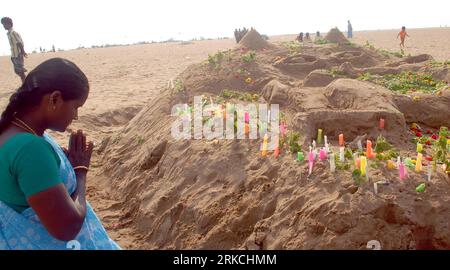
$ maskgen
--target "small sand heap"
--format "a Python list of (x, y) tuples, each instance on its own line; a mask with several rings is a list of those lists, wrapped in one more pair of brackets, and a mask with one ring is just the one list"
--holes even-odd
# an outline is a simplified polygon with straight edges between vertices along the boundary
[(325, 40), (329, 41), (329, 42), (341, 44), (349, 42), (338, 28), (332, 28), (327, 34), (325, 37)]
[(253, 28), (240, 40), (239, 45), (240, 45), (249, 49), (253, 50), (257, 50), (270, 47), (270, 44)]

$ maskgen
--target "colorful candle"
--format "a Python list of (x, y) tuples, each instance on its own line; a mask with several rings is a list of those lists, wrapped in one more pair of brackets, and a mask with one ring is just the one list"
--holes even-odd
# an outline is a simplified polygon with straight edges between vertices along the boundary
[(336, 154), (332, 153), (330, 155), (330, 170), (333, 174), (334, 173), (336, 168), (335, 165), (335, 155)]
[(379, 125), (380, 129), (384, 129), (385, 127), (385, 119), (381, 118), (380, 121)]
[(423, 149), (423, 145), (419, 143), (417, 143), (417, 151), (418, 153), (422, 153)]
[(366, 154), (367, 158), (373, 158), (374, 156), (372, 146), (372, 142), (369, 140), (367, 140), (367, 152)]
[(268, 144), (268, 136), (266, 133), (264, 136), (262, 150), (262, 155), (264, 158), (267, 154)]
[(426, 185), (424, 184), (426, 183), (424, 183), (420, 184), (420, 185), (416, 187), (416, 192), (421, 193), (425, 192)]
[(299, 151), (297, 154), (297, 161), (304, 161), (304, 155), (302, 151)]
[(245, 123), (245, 135), (248, 135), (250, 130), (249, 128), (249, 124), (247, 123)]
[(361, 176), (365, 176), (366, 175), (367, 165), (367, 158), (365, 156), (361, 156), (360, 159), (360, 166)]
[(390, 169), (395, 169), (396, 165), (395, 164), (392, 160), (388, 160), (387, 163), (387, 168)]
[(244, 116), (246, 124), (247, 123), (249, 123), (250, 116), (248, 112), (245, 112)]
[(327, 136), (324, 136), (324, 143), (327, 154), (329, 151), (329, 147), (328, 143)]
[(283, 137), (285, 136), (286, 132), (286, 126), (284, 122), (283, 121), (280, 125), (280, 130)]
[(359, 156), (356, 160), (355, 164), (357, 165), (354, 167), (359, 168), (360, 168), (361, 164), (361, 159)]
[(344, 151), (345, 149), (344, 147), (340, 147), (340, 162), (345, 162), (345, 155)]
[(399, 176), (400, 180), (402, 180), (406, 179), (406, 169), (404, 164), (401, 160), (398, 167), (399, 171)]
[(422, 163), (423, 155), (420, 153), (418, 153), (416, 163), (415, 171), (419, 173), (422, 171)]
[(344, 140), (344, 136), (345, 135), (341, 134), (339, 136), (339, 144), (341, 147), (344, 146), (345, 141)]
[(359, 156), (358, 153), (354, 153), (353, 156), (354, 165), (357, 167), (359, 167), (357, 165), (357, 161)]
[(309, 154), (309, 175), (313, 174), (312, 173), (313, 166), (314, 160), (314, 154), (315, 153), (311, 152)]
[(322, 161), (324, 161), (326, 158), (326, 152), (324, 148), (323, 147), (320, 151), (319, 155), (319, 159)]
[(274, 136), (275, 143), (274, 156), (276, 158), (278, 158), (279, 154), (279, 140), (278, 136)]
[(358, 140), (357, 145), (360, 152), (364, 151), (363, 150), (362, 144), (361, 140)]
[(317, 142), (318, 144), (322, 144), (322, 135), (323, 137), (322, 133), (323, 133), (322, 129), (318, 129)]

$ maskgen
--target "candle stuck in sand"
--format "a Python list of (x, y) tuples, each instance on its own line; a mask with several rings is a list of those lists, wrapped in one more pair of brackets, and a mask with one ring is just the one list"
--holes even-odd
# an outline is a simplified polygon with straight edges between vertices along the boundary
[(340, 156), (339, 155), (340, 159), (340, 162), (345, 162), (345, 151), (344, 153), (345, 148), (344, 147), (340, 147), (340, 154), (339, 152)]
[(314, 158), (314, 154), (315, 153), (311, 152), (309, 154), (309, 175), (313, 174), (312, 173), (313, 165), (315, 157)]
[(367, 165), (367, 158), (365, 156), (361, 156), (360, 159), (360, 168), (361, 176), (365, 176), (366, 175)]
[(318, 129), (317, 142), (318, 144), (322, 144), (322, 135), (323, 137), (322, 133), (323, 133), (322, 129)]
[(418, 152), (417, 157), (415, 169), (416, 172), (419, 173), (422, 171), (422, 162), (423, 156), (420, 152), (419, 154)]
[(268, 144), (268, 136), (266, 133), (264, 136), (262, 150), (262, 155), (264, 158), (267, 154)]
[(299, 151), (297, 154), (297, 161), (304, 161), (304, 155), (302, 151)]
[(323, 161), (327, 158), (325, 149), (323, 147), (320, 151), (319, 155), (319, 159), (322, 161)]
[(385, 119), (383, 118), (381, 118), (379, 123), (379, 127), (380, 129), (384, 129), (385, 127)]
[(330, 159), (330, 170), (333, 174), (334, 173), (336, 168), (335, 165), (335, 154), (333, 153), (331, 153), (329, 157)]
[(345, 142), (344, 140), (344, 136), (345, 135), (341, 134), (339, 136), (339, 144), (341, 147), (344, 146)]
[(421, 143), (417, 143), (417, 149), (416, 149), (418, 153), (422, 153), (423, 149), (423, 145)]
[(367, 144), (366, 149), (367, 147), (367, 152), (366, 154), (367, 158), (373, 158), (374, 156), (372, 146), (372, 142), (369, 140), (367, 140)]

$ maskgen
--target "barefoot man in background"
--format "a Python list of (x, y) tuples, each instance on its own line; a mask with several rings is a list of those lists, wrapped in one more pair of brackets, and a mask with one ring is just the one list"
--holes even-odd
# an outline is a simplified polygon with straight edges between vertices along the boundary
[(6, 30), (8, 30), (7, 34), (11, 49), (11, 60), (14, 66), (14, 71), (21, 79), (23, 83), (25, 79), (25, 72), (27, 71), (24, 67), (24, 57), (27, 57), (27, 54), (24, 49), (24, 44), (21, 37), (13, 28), (13, 23), (12, 19), (8, 17), (1, 18), (1, 22)]

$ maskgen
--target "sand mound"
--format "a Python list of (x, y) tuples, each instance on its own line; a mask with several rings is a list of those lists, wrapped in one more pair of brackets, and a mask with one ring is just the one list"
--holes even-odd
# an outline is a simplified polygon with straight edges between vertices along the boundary
[(325, 70), (314, 70), (306, 77), (303, 83), (303, 86), (308, 87), (321, 87), (326, 86), (339, 77), (341, 76), (337, 75), (333, 75), (329, 72)]
[[(313, 47), (291, 56), (288, 49), (258, 52), (254, 61), (243, 61), (241, 49), (230, 51), (230, 59), (213, 66), (206, 63), (192, 65), (178, 76), (183, 88), (168, 88), (152, 99), (147, 105), (124, 129), (102, 145), (104, 175), (120, 180), (104, 184), (111, 187), (114, 198), (120, 201), (126, 217), (118, 227), (132, 227), (142, 236), (143, 248), (156, 249), (366, 249), (367, 241), (378, 240), (384, 249), (450, 248), (450, 234), (447, 227), (450, 216), (450, 197), (445, 176), (439, 170), (426, 185), (426, 193), (418, 193), (414, 190), (423, 180), (424, 175), (410, 171), (410, 178), (399, 182), (397, 170), (386, 170), (384, 163), (372, 161), (369, 168), (370, 182), (356, 183), (352, 177), (353, 167), (331, 173), (328, 161), (315, 163), (312, 174), (308, 176), (307, 162), (295, 162), (295, 156), (284, 147), (279, 158), (260, 156), (261, 140), (177, 140), (170, 133), (176, 116), (171, 116), (172, 106), (184, 103), (191, 104), (195, 96), (203, 95), (209, 100), (232, 103), (246, 103), (249, 99), (256, 103), (276, 102), (285, 116), (289, 131), (299, 132), (303, 152), (307, 150), (319, 127), (327, 135), (335, 153), (338, 135), (344, 132), (347, 143), (362, 135), (374, 141), (381, 134), (397, 147), (403, 156), (415, 154), (408, 131), (409, 120), (439, 125), (448, 123), (449, 92), (440, 97), (424, 97), (422, 107), (409, 103), (406, 96), (396, 94), (381, 86), (352, 79), (338, 77), (329, 84), (323, 79), (331, 70), (325, 72), (318, 69), (338, 69), (342, 63), (348, 62), (341, 68), (354, 75), (362, 70), (353, 67), (353, 63), (341, 60), (367, 55), (379, 62), (378, 56), (363, 49), (356, 52), (354, 48), (338, 46), (334, 49), (320, 50)], [(373, 182), (388, 181), (374, 194)], [(384, 131), (378, 128), (379, 118), (384, 118), (386, 123)], [(338, 50), (345, 53), (335, 56), (336, 62), (328, 61)], [(326, 87), (307, 87), (303, 85), (326, 84)], [(422, 116), (428, 109), (435, 118)]]
[(255, 50), (265, 49), (271, 47), (271, 46), (256, 30), (252, 28), (239, 42), (239, 46), (240, 45), (248, 49)]
[(328, 41), (328, 42), (341, 44), (345, 43), (349, 43), (348, 39), (346, 38), (338, 28), (332, 28), (327, 34), (324, 39)]

